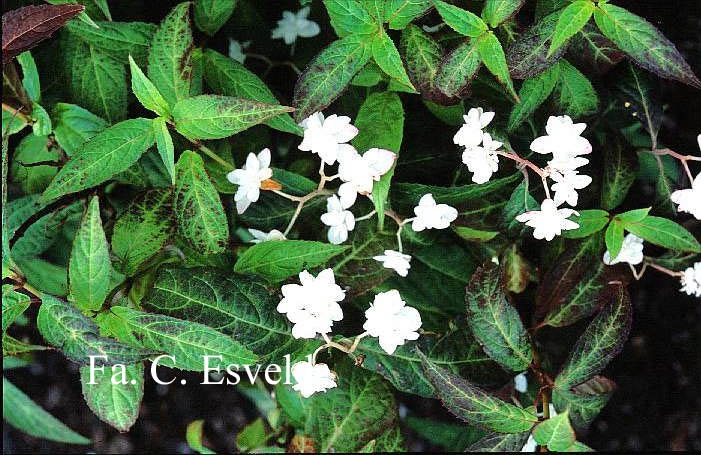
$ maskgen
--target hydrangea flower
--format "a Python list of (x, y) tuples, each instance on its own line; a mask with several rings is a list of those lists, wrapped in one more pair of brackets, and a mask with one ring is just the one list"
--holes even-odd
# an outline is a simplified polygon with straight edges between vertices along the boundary
[(515, 390), (521, 393), (523, 393), (527, 392), (528, 388), (528, 383), (527, 378), (525, 373), (521, 373), (514, 377), (514, 384)]
[(678, 205), (676, 210), (679, 212), (684, 212), (692, 214), (697, 219), (701, 220), (701, 172), (695, 177), (690, 189), (677, 190), (672, 193), (670, 197), (673, 202)]
[(323, 334), (330, 333), (333, 322), (342, 320), (343, 316), (342, 310), (338, 303), (345, 298), (345, 291), (335, 283), (333, 270), (329, 268), (322, 271), (315, 277), (305, 270), (299, 274), (300, 285), (296, 284), (287, 284), (282, 286), (281, 290), (283, 297), (277, 307), (277, 311), (287, 315), (288, 319), (293, 323), (292, 334), (295, 338), (314, 338), (318, 333)]
[(466, 148), (462, 155), (462, 162), (467, 165), (470, 172), (473, 172), (472, 181), (478, 184), (485, 183), (490, 180), (492, 174), (498, 170), (498, 158), (497, 151), (503, 144), (497, 141), (493, 141), (489, 133), (483, 133), (482, 138), (482, 146), (471, 146)]
[(577, 171), (571, 170), (562, 173), (555, 171), (550, 174), (550, 178), (557, 182), (552, 185), (552, 189), (555, 193), (553, 198), (556, 205), (560, 205), (565, 202), (574, 208), (578, 202), (578, 195), (577, 191), (587, 187), (592, 181), (592, 177), (585, 175), (580, 175)]
[(422, 324), (419, 312), (415, 308), (406, 306), (397, 290), (391, 290), (376, 295), (369, 309), (364, 313), (367, 319), (362, 328), (372, 336), (378, 337), (380, 346), (389, 354), (393, 354), (397, 347), (404, 344), (406, 340), (416, 340), (419, 335), (417, 331)]
[(343, 204), (337, 195), (333, 195), (327, 199), (327, 213), (321, 214), (321, 221), (329, 227), (327, 235), (329, 242), (333, 244), (341, 244), (347, 240), (349, 231), (353, 230), (355, 226), (355, 218), (352, 212), (346, 210), (349, 206)]
[(338, 192), (343, 206), (348, 207), (352, 206), (355, 202), (358, 193), (363, 194), (370, 194), (373, 189), (373, 185), (375, 181), (379, 181), (381, 176), (387, 173), (391, 168), (396, 158), (396, 154), (387, 150), (376, 148), (372, 148), (368, 150), (361, 156), (354, 147), (351, 147), (341, 150), (338, 156), (339, 165), (338, 169), (340, 179), (345, 182), (339, 188)]
[(697, 297), (701, 297), (701, 262), (696, 262), (693, 266), (688, 268), (683, 272), (684, 274), (681, 279), (682, 286), (681, 291), (689, 295), (693, 295)]
[(229, 41), (228, 56), (232, 59), (242, 64), (243, 64), (246, 58), (246, 55), (243, 51), (250, 45), (250, 41), (248, 41), (241, 43), (238, 41), (230, 38)]
[(468, 114), (463, 116), (465, 122), (454, 136), (453, 140), (455, 144), (462, 146), (469, 147), (478, 146), (482, 141), (482, 129), (486, 127), (493, 119), (496, 113), (492, 112), (484, 112), (483, 108), (480, 107), (476, 108), (471, 108), (468, 112)]
[(269, 168), (271, 160), (271, 153), (269, 149), (265, 147), (257, 156), (253, 153), (249, 153), (245, 164), (242, 168), (233, 170), (227, 174), (227, 179), (233, 184), (239, 185), (234, 198), (236, 202), (236, 207), (239, 214), (244, 213), (251, 203), (257, 201), (260, 194), (261, 182), (272, 177), (272, 170)]
[(313, 21), (307, 19), (311, 8), (307, 6), (295, 13), (288, 11), (283, 11), (283, 15), (282, 19), (277, 21), (277, 27), (272, 30), (271, 35), (272, 39), (283, 39), (286, 45), (290, 45), (294, 43), (298, 37), (308, 38), (318, 35), (320, 31), (319, 25)]
[(303, 120), (300, 124), (304, 131), (304, 137), (297, 149), (304, 151), (310, 151), (319, 155), (323, 162), (329, 165), (333, 165), (336, 161), (341, 151), (346, 151), (355, 150), (348, 142), (358, 134), (358, 129), (350, 123), (351, 119), (346, 116), (339, 116), (333, 114), (325, 118), (321, 112), (317, 112)]
[(575, 210), (563, 208), (558, 210), (556, 203), (551, 199), (545, 199), (541, 204), (541, 211), (528, 211), (516, 217), (517, 221), (525, 223), (526, 225), (534, 228), (533, 236), (537, 239), (544, 239), (548, 241), (552, 240), (555, 236), (560, 235), (562, 230), (567, 230), (576, 229), (580, 226), (575, 222), (567, 219), (573, 214), (579, 214)]
[(449, 227), (450, 223), (454, 221), (457, 217), (458, 213), (456, 209), (446, 204), (437, 204), (431, 193), (426, 193), (420, 200), (418, 205), (413, 209), (416, 216), (412, 222), (412, 229), (417, 232), (423, 231), (425, 229), (444, 229)]
[(275, 229), (274, 229), (267, 233), (266, 232), (251, 228), (247, 229), (254, 238), (249, 242), (256, 244), (269, 241), (282, 240), (287, 240), (283, 233)]
[(303, 397), (307, 398), (318, 392), (324, 392), (329, 389), (337, 386), (336, 381), (336, 375), (329, 369), (328, 365), (322, 363), (312, 364), (306, 361), (302, 361), (294, 364), (291, 369), (291, 373), (295, 380), (294, 390), (300, 392)]
[(616, 257), (612, 259), (609, 251), (608, 250), (604, 253), (603, 262), (608, 265), (612, 265), (620, 263), (627, 263), (631, 265), (636, 265), (641, 263), (644, 257), (643, 252), (643, 239), (633, 234), (628, 233), (625, 237), (620, 251)]
[(384, 255), (373, 256), (373, 259), (383, 263), (383, 267), (395, 270), (401, 277), (406, 277), (410, 268), (410, 264), (411, 256), (394, 250), (384, 250)]

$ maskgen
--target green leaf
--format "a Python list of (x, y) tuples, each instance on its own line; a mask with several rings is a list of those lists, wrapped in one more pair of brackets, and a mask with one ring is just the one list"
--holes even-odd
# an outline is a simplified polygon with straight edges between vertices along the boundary
[(560, 15), (554, 32), (552, 38), (551, 44), (547, 54), (548, 57), (552, 56), (556, 50), (560, 48), (563, 44), (582, 29), (587, 23), (593, 14), (595, 7), (594, 3), (590, 0), (576, 0), (563, 9)]
[(172, 113), (176, 130), (190, 139), (218, 139), (228, 137), (233, 135), (281, 114), (294, 110), (285, 106), (265, 104), (242, 98), (213, 95), (201, 95), (180, 100), (173, 108)]
[(507, 62), (511, 76), (515, 79), (531, 79), (554, 65), (564, 54), (567, 46), (562, 46), (551, 56), (547, 56), (548, 45), (554, 33), (561, 11), (556, 11), (541, 19), (518, 37), (514, 43), (509, 47), (507, 54)]
[(386, 429), (394, 424), (398, 417), (397, 406), (392, 392), (387, 382), (378, 375), (370, 374), (354, 366), (347, 358), (336, 363), (337, 375), (337, 386), (324, 393), (316, 394), (307, 399), (309, 405), (305, 423), (304, 432), (314, 438), (318, 452), (355, 452), (363, 447), (371, 440), (381, 435)]
[(530, 118), (539, 106), (549, 97), (559, 80), (560, 74), (560, 69), (559, 65), (554, 65), (538, 75), (525, 81), (522, 85), (518, 93), (521, 102), (515, 105), (509, 117), (508, 124), (508, 130), (513, 131), (525, 121)]
[(50, 134), (52, 130), (51, 120), (47, 111), (40, 105), (35, 102), (32, 105), (32, 109), (31, 118), (33, 122), (32, 127), (33, 133), (38, 136), (46, 136)]
[(14, 291), (12, 285), (7, 284), (2, 286), (2, 334), (4, 335), (8, 328), (30, 305), (30, 297), (24, 294)]
[(145, 193), (135, 200), (117, 220), (114, 225), (111, 242), (113, 252), (121, 262), (121, 270), (128, 276), (134, 276), (141, 265), (163, 248), (171, 238), (175, 229), (175, 222), (172, 208), (173, 192), (169, 189), (154, 189)]
[(435, 84), (443, 56), (443, 51), (439, 43), (418, 27), (413, 25), (410, 25), (403, 30), (400, 41), (400, 52), (405, 62), (409, 77), (414, 87), (421, 92), (424, 97), (440, 97), (436, 92)]
[(616, 88), (620, 93), (624, 106), (629, 106), (629, 110), (634, 117), (640, 122), (650, 136), (651, 144), (651, 148), (656, 148), (658, 134), (662, 123), (663, 109), (663, 104), (659, 95), (659, 86), (658, 81), (653, 81), (650, 75), (642, 71), (633, 64), (627, 63), (624, 75), (619, 81)]
[(111, 327), (118, 334), (120, 339), (128, 344), (167, 353), (175, 358), (175, 363), (163, 358), (162, 364), (185, 370), (196, 371), (203, 371), (205, 356), (221, 356), (222, 360), (210, 359), (210, 366), (235, 364), (240, 365), (254, 365), (259, 358), (235, 339), (205, 325), (168, 316), (143, 312), (120, 306), (113, 306), (109, 315)]
[(101, 184), (136, 163), (141, 156), (155, 141), (151, 119), (136, 118), (121, 122), (97, 134), (84, 144), (81, 151), (72, 156), (66, 165), (62, 168), (42, 195), (42, 200), (48, 201), (64, 195), (72, 193)]
[(323, 265), (331, 258), (338, 255), (347, 250), (349, 246), (334, 245), (321, 242), (298, 240), (282, 240), (280, 241), (269, 241), (256, 244), (246, 250), (237, 260), (233, 271), (244, 274), (255, 274), (273, 282), (281, 281), (304, 270)]
[(129, 61), (131, 72), (131, 85), (133, 93), (144, 107), (156, 113), (161, 116), (169, 117), (170, 111), (168, 104), (154, 85), (144, 74), (133, 59), (129, 54)]
[(533, 360), (531, 341), (521, 320), (518, 312), (508, 301), (504, 290), (503, 273), (497, 265), (489, 262), (474, 273), (466, 291), (466, 299), (469, 325), (475, 337), (489, 356), (505, 368), (516, 372), (526, 370)]
[(620, 214), (619, 214), (614, 217), (624, 225), (631, 223), (637, 223), (643, 221), (648, 215), (651, 209), (652, 208), (648, 207), (643, 208), (630, 210)]
[(598, 74), (605, 74), (624, 59), (625, 54), (612, 42), (601, 33), (593, 22), (589, 21), (572, 39), (569, 44), (569, 53), (572, 59), (579, 63), (586, 68)]
[(91, 378), (90, 367), (84, 366), (80, 368), (80, 379), (84, 398), (90, 409), (102, 420), (121, 432), (127, 432), (132, 426), (138, 417), (144, 390), (144, 366), (142, 361), (131, 365), (114, 366), (103, 370), (95, 369), (93, 375), (94, 384), (90, 384)]
[(620, 205), (624, 200), (635, 180), (637, 172), (635, 168), (636, 163), (633, 157), (627, 150), (624, 150), (621, 141), (615, 141), (613, 145), (604, 156), (604, 170), (601, 200), (601, 205), (604, 209), (611, 210)]
[[(387, 354), (379, 345), (375, 338), (362, 339), (357, 352), (365, 356), (362, 366), (385, 376), (398, 390), (426, 397), (434, 396), (435, 388), (421, 366), (421, 360), (417, 354), (417, 347), (434, 363), (458, 375), (466, 377), (481, 384), (492, 384), (496, 381), (503, 381), (503, 370), (492, 360), (488, 357), (466, 327), (467, 323), (459, 318), (455, 323), (451, 322), (445, 331), (445, 323), (441, 334), (424, 334), (416, 341), (409, 341), (400, 347), (391, 355)], [(422, 308), (422, 319), (428, 319), (429, 313)], [(406, 293), (401, 290), (403, 298)], [(406, 295), (410, 298), (411, 294)]]
[(110, 280), (111, 266), (108, 245), (102, 225), (98, 197), (94, 196), (91, 201), (85, 214), (82, 219), (80, 227), (76, 234), (70, 258), (69, 271), (70, 290), (76, 305), (79, 309), (86, 311), (91, 310), (95, 311), (100, 309), (110, 290)]
[(491, 433), (468, 447), (467, 446), (466, 452), (520, 452), (527, 441), (531, 431), (524, 431), (526, 432), (508, 434), (502, 433)]
[(39, 76), (36, 64), (33, 57), (29, 51), (25, 51), (17, 56), (16, 59), (22, 70), (22, 84), (31, 101), (35, 102), (39, 102), (41, 97), (41, 90)]
[(54, 137), (58, 143), (68, 156), (71, 156), (82, 150), (82, 146), (86, 141), (105, 129), (109, 126), (108, 122), (77, 105), (64, 103), (57, 103), (53, 109)]
[(258, 448), (264, 444), (267, 439), (265, 422), (262, 417), (259, 417), (247, 425), (237, 434), (236, 441), (237, 448), (242, 451), (247, 451)]
[(193, 71), (192, 56), (193, 40), (189, 13), (191, 2), (184, 2), (177, 5), (163, 20), (154, 35), (148, 57), (147, 75), (171, 107), (179, 101), (191, 97), (191, 86)]
[(555, 381), (555, 387), (566, 389), (583, 383), (602, 371), (607, 364), (621, 351), (630, 331), (632, 320), (632, 308), (625, 287), (619, 286), (615, 297), (592, 321), (578, 340), (560, 371)]
[(118, 122), (127, 118), (127, 95), (128, 95), (125, 66), (84, 42), (74, 38), (69, 40), (63, 55), (66, 66), (68, 92), (71, 94), (72, 101), (104, 118), (110, 123)]
[[(238, 62), (210, 49), (206, 49), (204, 53), (205, 60), (204, 71), (204, 77), (209, 87), (215, 92), (222, 95), (246, 98), (263, 103), (277, 105), (279, 101), (262, 80), (256, 75), (248, 70)], [(302, 129), (297, 125), (289, 114), (282, 114), (269, 119), (265, 123), (272, 128), (302, 136)]]
[(616, 258), (621, 250), (624, 238), (624, 230), (623, 225), (618, 219), (614, 218), (611, 222), (606, 230), (605, 234), (605, 238), (606, 246), (612, 258)]
[(391, 4), (385, 6), (387, 18), (386, 22), (389, 22), (389, 28), (395, 30), (402, 30), (413, 20), (429, 12), (432, 6), (432, 0), (392, 0)]
[(568, 411), (566, 411), (537, 424), (533, 430), (532, 434), (534, 438), (539, 445), (546, 446), (549, 450), (558, 452), (566, 450), (575, 442), (576, 438), (575, 432), (570, 423)]
[(430, 418), (408, 415), (404, 421), (408, 427), (424, 439), (447, 450), (456, 451), (462, 451), (469, 446), (481, 438), (486, 433), (478, 428), (460, 423), (437, 420)]
[(648, 216), (637, 222), (622, 222), (623, 227), (628, 231), (649, 242), (673, 250), (694, 252), (697, 253), (701, 252), (701, 245), (697, 239), (687, 230), (682, 226), (674, 221), (659, 217), (653, 216)]
[(219, 29), (227, 22), (233, 13), (237, 2), (236, 0), (194, 0), (194, 23), (199, 30), (210, 36), (214, 36)]
[(12, 114), (4, 109), (2, 111), (2, 132), (3, 136), (5, 135), (10, 136), (22, 130), (28, 124), (18, 116)]
[(172, 138), (169, 131), (166, 119), (162, 117), (159, 117), (153, 120), (153, 125), (156, 145), (161, 159), (171, 178), (171, 183), (175, 186), (175, 174), (174, 151), (174, 146)]
[[(30, 225), (20, 238), (16, 240), (11, 250), (12, 257), (16, 259), (33, 257), (41, 254), (51, 247), (57, 239), (62, 225), (74, 210), (79, 207), (79, 202), (64, 208), (44, 215)], [(8, 205), (10, 211), (8, 221), (8, 230), (11, 236), (15, 236), (16, 230), (45, 206), (37, 201), (39, 195), (30, 195), (11, 201)]]
[(439, 71), (436, 77), (436, 82), (437, 88), (449, 97), (461, 97), (467, 90), (472, 81), (477, 74), (482, 62), (478, 50), (478, 39), (468, 39), (460, 44), (444, 57), (440, 65)]
[(37, 318), (37, 326), (44, 339), (50, 344), (58, 348), (69, 360), (85, 365), (90, 363), (89, 356), (95, 356), (95, 365), (109, 365), (119, 363), (132, 363), (143, 359), (153, 354), (151, 350), (137, 348), (123, 344), (114, 340), (100, 336), (98, 326), (90, 319), (73, 306), (54, 297), (44, 294)]
[(503, 401), (491, 395), (460, 377), (437, 365), (425, 356), (421, 351), (417, 351), (426, 374), (436, 388), (437, 394), (447, 409), (456, 416), (471, 424), (486, 428), (503, 433), (518, 433), (529, 430), (539, 420), (536, 416), (521, 408)]
[(269, 294), (262, 280), (213, 268), (198, 267), (161, 269), (153, 285), (153, 292), (144, 300), (143, 305), (147, 308), (167, 315), (205, 324), (220, 332), (233, 337), (261, 357), (271, 362), (283, 361), (283, 356), (289, 354), (294, 357), (298, 353), (308, 354), (319, 345), (319, 341), (294, 338), (291, 333), (291, 325), (285, 316), (279, 313), (275, 309), (279, 299)]
[(563, 59), (558, 64), (560, 77), (555, 92), (554, 100), (564, 113), (574, 118), (577, 118), (597, 112), (599, 105), (599, 98), (591, 83), (579, 70)]
[(615, 390), (616, 386), (612, 381), (600, 376), (594, 376), (593, 378), (582, 384), (571, 389), (553, 388), (552, 393), (552, 397), (554, 406), (562, 411), (568, 411), (571, 422), (575, 429), (579, 431), (586, 431), (590, 425), (607, 403)]
[(521, 8), (525, 4), (525, 0), (486, 0), (481, 15), (484, 20), (493, 28), (495, 28), (515, 15)]
[(661, 32), (646, 20), (620, 7), (607, 3), (599, 3), (594, 12), (594, 19), (600, 30), (636, 63), (643, 68), (656, 74), (661, 77), (679, 81), (697, 88), (701, 88), (701, 82), (676, 48)]
[(351, 35), (368, 35), (378, 31), (379, 26), (360, 2), (356, 0), (324, 0), (324, 4), (328, 12), (331, 25), (338, 36), (341, 38)]
[(57, 296), (65, 297), (68, 293), (67, 272), (66, 267), (56, 265), (39, 258), (17, 258), (17, 264), (30, 285), (39, 290)]
[(72, 444), (90, 444), (90, 440), (74, 432), (38, 405), (12, 383), (3, 376), (3, 419), (16, 428), (32, 436), (40, 438)]
[(440, 15), (448, 26), (457, 32), (463, 35), (473, 37), (480, 37), (488, 28), (480, 17), (470, 12), (458, 7), (440, 0), (434, 0), (434, 5)]
[(191, 422), (186, 429), (186, 440), (191, 449), (201, 454), (215, 454), (216, 452), (212, 451), (203, 445), (203, 432), (204, 420), (200, 419)]
[(494, 33), (490, 31), (481, 36), (478, 40), (477, 46), (480, 57), (487, 68), (497, 79), (501, 85), (503, 85), (519, 104), (520, 100), (516, 93), (512, 83), (504, 52), (500, 43)]
[(609, 222), (609, 215), (607, 211), (598, 209), (593, 209), (589, 210), (583, 210), (579, 211), (579, 215), (574, 214), (570, 219), (580, 225), (577, 229), (563, 232), (563, 237), (573, 239), (588, 237), (593, 234), (602, 230)]
[[(400, 98), (396, 93), (388, 92), (377, 92), (368, 96), (361, 106), (356, 117), (355, 124), (360, 132), (351, 142), (361, 153), (375, 147), (389, 150), (398, 155), (400, 150), (403, 137), (404, 117), (404, 110)], [(382, 230), (384, 226), (384, 212), (387, 205), (387, 200), (391, 182), (396, 164), (395, 160), (395, 165), (381, 177), (379, 182), (375, 182), (373, 188), (373, 202), (378, 215), (378, 229)]]
[(37, 165), (37, 163), (49, 161), (50, 162), (60, 160), (61, 153), (59, 149), (55, 147), (49, 147), (49, 137), (31, 134), (24, 137), (15, 148), (10, 173), (12, 182), (18, 184), (25, 194), (31, 194), (41, 192), (48, 186), (51, 180), (59, 170), (56, 166), (41, 165)]
[(176, 182), (174, 204), (177, 227), (181, 235), (190, 242), (193, 246), (206, 254), (214, 254), (224, 251), (228, 243), (229, 235), (227, 219), (219, 195), (209, 179), (204, 167), (203, 159), (197, 154), (191, 151), (185, 151), (181, 155), (176, 165)]
[(150, 44), (156, 30), (156, 26), (152, 24), (143, 22), (125, 22), (97, 21), (98, 28), (81, 21), (71, 21), (65, 26), (68, 31), (102, 54), (116, 60), (122, 64), (127, 64), (129, 54), (141, 65), (145, 62)]
[(410, 80), (407, 74), (398, 51), (392, 40), (382, 28), (380, 33), (373, 38), (371, 46), (373, 57), (378, 66), (387, 74), (394, 79), (414, 90), (415, 89)]
[(367, 64), (372, 54), (370, 42), (366, 36), (351, 35), (333, 42), (319, 53), (308, 65), (298, 79), (294, 90), (293, 105), (296, 109), (294, 118), (299, 122), (315, 112), (321, 111), (335, 100), (345, 89), (357, 72)]

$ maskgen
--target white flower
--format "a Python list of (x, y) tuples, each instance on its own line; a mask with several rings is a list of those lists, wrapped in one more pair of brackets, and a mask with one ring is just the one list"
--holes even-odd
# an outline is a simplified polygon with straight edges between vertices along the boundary
[(472, 181), (478, 184), (486, 183), (491, 178), (492, 174), (498, 170), (498, 158), (497, 151), (503, 144), (497, 141), (493, 141), (489, 133), (483, 133), (482, 138), (483, 146), (471, 146), (466, 148), (462, 155), (462, 162), (467, 165), (470, 172), (473, 172)]
[(275, 229), (272, 230), (268, 233), (252, 228), (247, 229), (254, 238), (249, 242), (256, 244), (269, 241), (282, 240), (287, 240), (283, 233)]
[(348, 232), (353, 230), (355, 225), (355, 218), (352, 212), (346, 210), (348, 206), (343, 205), (340, 199), (335, 194), (327, 199), (327, 213), (321, 214), (321, 221), (326, 225), (330, 227), (328, 231), (328, 239), (331, 244), (340, 244), (346, 241), (348, 237)]
[(298, 36), (306, 38), (318, 35), (320, 31), (318, 24), (312, 21), (307, 19), (311, 8), (307, 6), (295, 13), (288, 11), (283, 11), (283, 18), (277, 21), (277, 27), (273, 29), (271, 35), (272, 39), (278, 39), (282, 38), (287, 45), (294, 43)]
[(318, 363), (313, 365), (309, 362), (305, 361), (295, 363), (292, 367), (291, 371), (296, 383), (293, 387), (294, 390), (299, 391), (305, 399), (317, 392), (324, 392), (328, 389), (336, 387), (336, 376), (325, 363)]
[(375, 256), (372, 258), (383, 263), (383, 267), (395, 270), (401, 277), (406, 277), (410, 268), (410, 264), (411, 256), (394, 250), (384, 250), (384, 255)]
[(484, 112), (483, 108), (479, 107), (480, 108), (471, 108), (468, 112), (468, 114), (463, 116), (465, 122), (454, 136), (453, 140), (455, 144), (467, 147), (478, 146), (482, 141), (482, 129), (486, 127), (492, 120), (495, 116), (495, 112)]
[(370, 307), (365, 313), (367, 320), (362, 327), (372, 336), (378, 337), (380, 346), (389, 354), (393, 353), (397, 347), (404, 344), (406, 340), (415, 340), (420, 336), (417, 332), (422, 323), (419, 312), (415, 308), (406, 306), (397, 290), (391, 290), (376, 295)]
[(337, 158), (339, 162), (339, 166), (338, 170), (340, 179), (345, 182), (339, 188), (338, 192), (343, 206), (348, 207), (352, 206), (356, 199), (358, 193), (363, 194), (370, 194), (373, 189), (373, 185), (375, 181), (379, 181), (381, 176), (387, 173), (391, 168), (396, 158), (396, 154), (387, 150), (376, 148), (369, 149), (361, 156), (354, 147), (350, 146), (340, 151)]
[(247, 41), (241, 44), (239, 41), (229, 38), (229, 45), (228, 54), (230, 58), (242, 64), (245, 62), (246, 55), (243, 51), (250, 45), (250, 41)]
[(350, 123), (351, 119), (346, 116), (338, 116), (334, 114), (326, 118), (321, 112), (317, 112), (302, 121), (300, 125), (304, 130), (304, 137), (298, 149), (304, 151), (309, 151), (318, 154), (325, 164), (331, 165), (335, 163), (340, 152), (344, 150), (348, 151), (354, 148), (347, 143), (358, 134), (358, 129)]
[[(521, 450), (521, 452), (535, 452), (537, 445), (538, 445), (534, 438), (531, 434), (525, 444)], [(552, 418), (558, 415), (552, 403), (549, 403), (549, 417)], [(538, 412), (537, 414), (538, 418), (543, 416), (543, 412)]]
[(299, 274), (301, 285), (295, 284), (287, 284), (282, 286), (281, 290), (283, 297), (277, 307), (277, 311), (287, 315), (288, 319), (293, 323), (292, 334), (295, 338), (314, 338), (317, 333), (325, 334), (330, 332), (333, 321), (340, 321), (343, 317), (342, 309), (338, 304), (345, 296), (345, 291), (335, 283), (333, 269), (325, 269), (315, 277), (305, 270)]
[(271, 154), (269, 149), (265, 148), (257, 156), (253, 153), (249, 153), (245, 164), (243, 168), (234, 170), (227, 174), (227, 179), (233, 184), (239, 185), (234, 198), (236, 202), (237, 212), (240, 214), (244, 212), (252, 202), (256, 202), (259, 198), (261, 182), (271, 178), (273, 172), (270, 168)]
[(515, 375), (514, 382), (515, 390), (521, 393), (523, 393), (527, 392), (528, 388), (528, 383), (527, 378), (525, 373), (521, 373), (516, 376)]
[(701, 172), (695, 178), (690, 189), (677, 190), (672, 193), (670, 199), (679, 206), (677, 208), (678, 212), (686, 212), (692, 214), (697, 219), (701, 220)]
[(436, 204), (431, 192), (421, 197), (418, 205), (414, 209), (415, 217), (412, 223), (412, 229), (417, 232), (427, 229), (444, 229), (449, 227), (450, 223), (457, 218), (458, 212), (456, 209), (446, 204)]
[(554, 180), (556, 183), (552, 185), (552, 189), (555, 193), (553, 198), (556, 205), (560, 205), (565, 202), (573, 207), (577, 205), (578, 199), (578, 195), (577, 190), (580, 190), (586, 187), (592, 182), (592, 177), (585, 175), (580, 175), (577, 171), (571, 170), (562, 173), (555, 171), (550, 174), (550, 178)]
[(561, 156), (574, 156), (591, 153), (592, 149), (591, 145), (587, 139), (580, 136), (587, 126), (583, 123), (574, 124), (572, 120), (568, 115), (558, 117), (554, 116), (549, 117), (546, 126), (546, 131), (547, 135), (536, 138), (530, 145), (532, 151), (543, 154), (553, 154), (554, 158)]
[(575, 210), (563, 208), (559, 210), (552, 199), (545, 199), (541, 204), (541, 211), (528, 211), (516, 217), (517, 221), (525, 223), (526, 225), (534, 228), (534, 238), (539, 239), (545, 239), (548, 241), (552, 240), (556, 235), (560, 235), (562, 230), (578, 229), (579, 225), (573, 221), (567, 219), (573, 214), (578, 214)]
[(629, 234), (624, 239), (621, 249), (617, 256), (612, 259), (609, 250), (606, 251), (603, 258), (603, 262), (608, 265), (612, 265), (620, 263), (628, 263), (632, 265), (636, 265), (642, 262), (644, 257), (643, 252), (643, 239), (633, 234)]
[(693, 267), (689, 267), (683, 272), (684, 274), (681, 279), (682, 286), (681, 291), (686, 293), (689, 295), (694, 295), (697, 297), (701, 297), (701, 262), (696, 262)]

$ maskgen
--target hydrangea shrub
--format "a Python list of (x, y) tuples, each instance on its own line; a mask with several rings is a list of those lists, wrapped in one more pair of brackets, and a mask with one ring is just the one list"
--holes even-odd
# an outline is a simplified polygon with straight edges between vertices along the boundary
[[(335, 0), (290, 2), (290, 11), (274, 11), (277, 23), (249, 19), (272, 15), (270, 4), (240, 0), (193, 0), (168, 9), (154, 4), (160, 23), (121, 21), (110, 12), (113, 1), (97, 0), (78, 5), (56, 0), (3, 13), (3, 361), (25, 363), (34, 351), (52, 349), (81, 367), (76, 382), (96, 416), (122, 432), (137, 421), (149, 370), (158, 362), (177, 370), (210, 371), (215, 359), (222, 365), (291, 364), (263, 389), (265, 415), (238, 434), (238, 448), (258, 451), (405, 452), (397, 395), (440, 399), (455, 422), (414, 418), (412, 428), (445, 450), (504, 451), (587, 451), (579, 440), (615, 391), (615, 380), (601, 375), (626, 342), (634, 317), (627, 289), (638, 280), (677, 280), (680, 292), (701, 298), (701, 247), (697, 220), (701, 219), (701, 139), (676, 152), (658, 140), (663, 114), (657, 83), (661, 78), (701, 89), (701, 83), (677, 49), (653, 24), (608, 0), (487, 0), (478, 3), (429, 0)], [(91, 443), (41, 408), (17, 386), (3, 378), (4, 420), (30, 435), (71, 444)], [(541, 335), (577, 323), (582, 327), (577, 340), (564, 340), (556, 353)], [(194, 421), (183, 436), (195, 451), (212, 453), (203, 443), (203, 421)], [(26, 323), (38, 333), (31, 340), (13, 337), (14, 326), (31, 306), (39, 308)], [(245, 27), (264, 27), (264, 33), (231, 33)]]

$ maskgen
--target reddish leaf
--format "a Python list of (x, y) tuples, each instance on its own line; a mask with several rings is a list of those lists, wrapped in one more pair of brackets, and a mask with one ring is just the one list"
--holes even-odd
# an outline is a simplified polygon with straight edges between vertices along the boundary
[(2, 47), (3, 65), (19, 54), (34, 47), (40, 42), (48, 38), (69, 20), (76, 16), (84, 10), (84, 6), (76, 4), (51, 5), (27, 6), (10, 11), (2, 15)]

